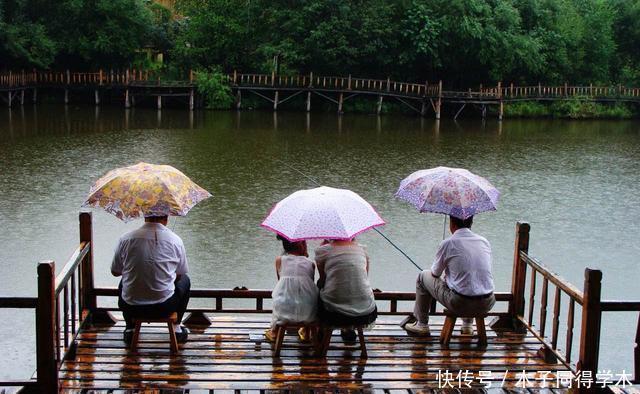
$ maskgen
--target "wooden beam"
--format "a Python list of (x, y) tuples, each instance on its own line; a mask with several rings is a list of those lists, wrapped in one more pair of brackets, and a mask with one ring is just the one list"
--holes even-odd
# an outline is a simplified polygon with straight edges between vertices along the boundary
[(55, 263), (52, 261), (43, 261), (38, 266), (38, 297), (36, 317), (36, 351), (37, 379), (41, 392), (49, 392), (54, 393), (58, 392), (58, 370), (56, 356), (56, 345), (54, 341), (55, 335), (54, 313), (55, 309), (55, 290), (54, 285)]
[(577, 369), (581, 371), (591, 371), (594, 377), (598, 371), (598, 362), (601, 326), (601, 288), (602, 272), (598, 270), (587, 269), (585, 269), (584, 294), (580, 343), (580, 352), (579, 359), (577, 363)]

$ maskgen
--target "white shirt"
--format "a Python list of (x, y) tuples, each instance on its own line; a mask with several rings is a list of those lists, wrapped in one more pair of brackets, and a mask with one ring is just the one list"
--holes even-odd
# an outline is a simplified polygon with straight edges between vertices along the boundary
[(172, 296), (175, 288), (174, 283), (177, 275), (185, 274), (189, 271), (185, 250), (182, 239), (165, 226), (159, 223), (146, 222), (143, 226), (122, 236), (116, 248), (111, 268), (111, 272), (122, 275), (122, 297), (127, 304), (134, 305), (142, 305), (159, 303), (163, 302)]
[(431, 269), (433, 275), (439, 277), (444, 271), (448, 287), (460, 294), (470, 296), (484, 295), (494, 292), (494, 284), (491, 271), (492, 261), (492, 255), (490, 243), (485, 238), (474, 233), (468, 228), (457, 229), (451, 237), (441, 242)]

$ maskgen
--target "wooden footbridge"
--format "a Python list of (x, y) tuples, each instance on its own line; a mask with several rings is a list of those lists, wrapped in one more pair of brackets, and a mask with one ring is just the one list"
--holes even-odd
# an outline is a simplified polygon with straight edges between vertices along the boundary
[[(38, 292), (36, 297), (0, 297), (0, 308), (32, 309), (36, 315), (37, 369), (32, 379), (0, 382), (0, 387), (21, 386), (28, 392), (54, 393), (58, 392), (89, 393), (151, 390), (156, 393), (241, 392), (260, 393), (285, 390), (295, 392), (331, 392), (349, 390), (380, 393), (451, 392), (467, 389), (479, 392), (527, 392), (538, 389), (548, 392), (563, 392), (569, 389), (609, 389), (617, 393), (638, 392), (630, 385), (640, 378), (640, 319), (636, 334), (635, 361), (634, 373), (602, 379), (598, 373), (602, 314), (613, 311), (638, 314), (640, 301), (601, 300), (601, 271), (586, 269), (583, 290), (578, 289), (550, 270), (528, 253), (529, 224), (517, 224), (511, 291), (495, 294), (499, 305), (492, 312), (487, 344), (483, 347), (470, 337), (455, 335), (448, 346), (441, 345), (436, 337), (408, 337), (398, 324), (411, 308), (415, 293), (376, 291), (380, 316), (374, 329), (364, 332), (368, 356), (363, 358), (359, 349), (335, 336), (326, 357), (317, 358), (307, 345), (299, 343), (294, 335), (288, 336), (279, 357), (274, 357), (271, 344), (263, 339), (262, 333), (270, 325), (269, 308), (270, 290), (250, 290), (243, 287), (228, 290), (193, 289), (190, 297), (205, 307), (190, 307), (186, 323), (191, 329), (189, 340), (175, 353), (170, 352), (166, 326), (146, 326), (136, 351), (127, 348), (122, 340), (123, 322), (114, 306), (118, 289), (95, 287), (94, 280), (92, 218), (90, 213), (80, 213), (80, 242), (56, 277), (54, 261), (41, 262), (37, 269)], [(432, 328), (437, 336), (442, 327), (442, 312), (433, 306)], [(13, 341), (9, 335), (2, 340)]]
[[(467, 106), (478, 107), (484, 119), (490, 106), (496, 107), (497, 119), (502, 120), (505, 104), (526, 101), (537, 101), (546, 102), (568, 100), (590, 101), (604, 103), (615, 103), (624, 102), (640, 104), (640, 88), (617, 86), (570, 86), (566, 84), (558, 86), (535, 85), (529, 86), (504, 85), (500, 82), (495, 86), (480, 86), (476, 89), (458, 90), (444, 90), (442, 81), (418, 83), (364, 78), (308, 75), (245, 74), (235, 72), (225, 75), (226, 81), (231, 88), (235, 98), (235, 109), (242, 109), (242, 93), (250, 93), (271, 103), (274, 111), (297, 96), (304, 97), (306, 110), (311, 111), (312, 97), (317, 97), (335, 104), (338, 112), (342, 113), (346, 101), (359, 97), (367, 97), (375, 99), (375, 112), (380, 114), (384, 99), (398, 102), (422, 116), (433, 113), (436, 119), (440, 119), (443, 104), (454, 106), (456, 119)], [(67, 72), (37, 71), (0, 74), (0, 97), (9, 107), (18, 101), (22, 106), (29, 97), (35, 102), (39, 88), (63, 92), (64, 102), (68, 104), (70, 92), (81, 91), (93, 92), (93, 102), (99, 106), (101, 95), (107, 93), (116, 96), (126, 109), (136, 105), (136, 100), (153, 98), (158, 109), (162, 109), (163, 99), (178, 99), (187, 103), (190, 110), (194, 109), (197, 103), (193, 71), (183, 80), (164, 80), (146, 71), (134, 70), (117, 71)]]

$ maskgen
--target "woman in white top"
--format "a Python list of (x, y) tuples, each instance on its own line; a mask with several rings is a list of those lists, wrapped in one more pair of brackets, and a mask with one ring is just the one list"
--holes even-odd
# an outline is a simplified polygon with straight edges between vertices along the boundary
[[(272, 342), (275, 338), (277, 325), (283, 325), (287, 323), (309, 323), (316, 320), (317, 312), (318, 289), (314, 282), (315, 268), (314, 262), (308, 258), (306, 241), (291, 242), (278, 235), (278, 239), (282, 241), (285, 254), (277, 257), (275, 263), (278, 282), (274, 288), (272, 293), (273, 307), (271, 328), (265, 331), (265, 336)], [(306, 329), (300, 328), (299, 335), (301, 340), (306, 341), (310, 339), (309, 334)]]
[[(335, 240), (325, 241), (322, 246), (315, 250), (315, 258), (319, 273), (320, 299), (318, 310), (319, 317), (322, 322), (330, 325), (345, 326), (367, 325), (375, 321), (377, 314), (377, 309), (372, 289), (368, 280), (369, 259), (363, 247), (353, 240)], [(342, 334), (345, 339), (355, 340), (355, 333), (351, 330), (343, 330)]]

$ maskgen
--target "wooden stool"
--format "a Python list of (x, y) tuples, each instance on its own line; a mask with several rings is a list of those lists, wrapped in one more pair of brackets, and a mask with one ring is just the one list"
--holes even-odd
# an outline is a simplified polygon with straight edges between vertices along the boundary
[[(445, 348), (448, 347), (452, 334), (454, 330), (457, 318), (462, 316), (457, 316), (453, 314), (449, 311), (445, 309), (444, 313), (446, 316), (445, 322), (442, 330), (440, 338), (440, 342)], [(478, 345), (484, 348), (487, 344), (487, 339), (485, 326), (484, 321), (485, 315), (480, 316), (463, 316), (467, 317), (474, 318), (476, 324), (478, 336)]]
[(130, 348), (134, 352), (137, 348), (142, 323), (166, 323), (169, 331), (170, 347), (172, 353), (176, 353), (178, 350), (178, 346), (175, 332), (174, 325), (177, 321), (177, 314), (175, 312), (167, 317), (163, 318), (154, 318), (138, 317), (133, 319), (135, 326)]
[(318, 348), (317, 350), (320, 357), (326, 357), (329, 347), (331, 339), (332, 334), (335, 329), (348, 329), (353, 328), (357, 331), (360, 345), (360, 358), (368, 358), (366, 347), (365, 343), (363, 330), (364, 326), (324, 326), (319, 329), (322, 333), (322, 342), (318, 342)]
[(316, 347), (316, 342), (318, 330), (318, 325), (313, 323), (288, 323), (284, 325), (276, 325), (276, 336), (274, 350), (274, 356), (279, 358), (286, 331), (291, 329), (295, 329), (297, 335), (297, 331), (301, 328), (309, 328), (312, 337), (312, 341), (311, 343), (314, 348)]

